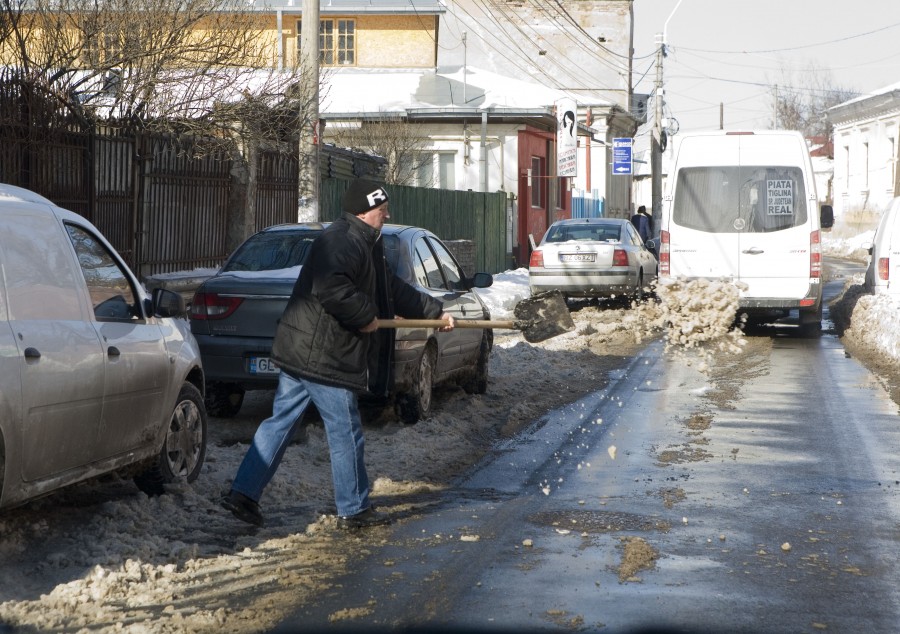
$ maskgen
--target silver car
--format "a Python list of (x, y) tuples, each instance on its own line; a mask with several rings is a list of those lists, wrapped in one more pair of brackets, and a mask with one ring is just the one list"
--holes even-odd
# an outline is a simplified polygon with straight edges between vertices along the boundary
[(592, 218), (588, 219), (568, 219), (555, 222), (550, 226), (541, 242), (530, 255), (529, 272), (529, 285), (532, 294), (558, 289), (565, 297), (599, 297), (604, 298), (620, 296), (642, 298), (649, 286), (657, 278), (658, 262), (652, 250), (653, 242), (645, 244), (630, 221), (623, 219)]
[(120, 257), (91, 223), (30, 191), (0, 184), (0, 460), (0, 507), (12, 506), (79, 481), (112, 471), (125, 471), (148, 494), (161, 494), (167, 482), (194, 480), (200, 472), (206, 453), (206, 417), (202, 393), (204, 382), (199, 350), (184, 317), (184, 302), (175, 292), (159, 290), (150, 298)]
[[(191, 328), (200, 345), (207, 382), (207, 409), (212, 416), (231, 417), (239, 413), (246, 390), (275, 389), (279, 368), (270, 357), (277, 321), (282, 315), (311, 244), (326, 226), (317, 222), (270, 226), (247, 239), (228, 259), (217, 274), (203, 283), (194, 295), (191, 306)], [(461, 328), (446, 333), (430, 328), (401, 328), (396, 331), (391, 395), (402, 420), (411, 424), (432, 412), (432, 386), (453, 380), (472, 393), (483, 393), (487, 390), (489, 356), (494, 341), (491, 329)], [(460, 319), (490, 319), (488, 308), (472, 289), (491, 286), (493, 277), (480, 272), (468, 279), (448, 248), (431, 232), (421, 228), (387, 224), (381, 231), (386, 261), (400, 278), (442, 301), (447, 312)]]

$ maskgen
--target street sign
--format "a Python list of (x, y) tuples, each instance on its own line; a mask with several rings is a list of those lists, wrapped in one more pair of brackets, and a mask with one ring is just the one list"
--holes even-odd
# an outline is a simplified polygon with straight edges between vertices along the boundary
[(629, 138), (613, 138), (613, 174), (631, 175), (633, 173), (632, 162), (632, 147), (633, 139)]

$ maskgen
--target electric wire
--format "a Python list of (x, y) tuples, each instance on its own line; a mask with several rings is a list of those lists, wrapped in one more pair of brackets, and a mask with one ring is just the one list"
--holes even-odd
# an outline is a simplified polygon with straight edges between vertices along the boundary
[[(583, 83), (577, 74), (573, 74), (569, 68), (557, 61), (556, 56), (546, 56), (550, 62), (568, 75), (585, 90), (591, 90), (589, 86)], [(495, 5), (502, 15), (504, 19), (508, 22), (529, 42), (534, 43), (535, 39), (527, 35), (517, 23), (508, 16), (503, 8)], [(507, 33), (506, 29), (501, 25), (492, 11), (486, 4), (492, 0), (476, 0), (476, 3), (481, 3), (504, 33)], [(567, 59), (564, 53), (562, 53), (551, 43), (547, 42), (548, 47), (560, 53), (563, 58)], [(563, 86), (555, 76), (554, 79), (558, 85), (562, 90)], [(539, 45), (536, 44), (538, 50), (542, 50)], [(574, 63), (573, 67), (578, 68)]]

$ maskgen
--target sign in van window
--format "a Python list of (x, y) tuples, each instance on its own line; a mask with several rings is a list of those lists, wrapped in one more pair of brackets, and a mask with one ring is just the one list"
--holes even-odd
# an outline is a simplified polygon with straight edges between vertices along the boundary
[(767, 215), (774, 216), (788, 216), (793, 215), (794, 211), (793, 204), (794, 199), (793, 192), (793, 181), (789, 179), (767, 179)]

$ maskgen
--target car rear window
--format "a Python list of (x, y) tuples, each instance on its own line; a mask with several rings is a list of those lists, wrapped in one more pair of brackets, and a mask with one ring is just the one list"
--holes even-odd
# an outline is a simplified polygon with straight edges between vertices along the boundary
[(678, 174), (672, 218), (677, 225), (702, 231), (716, 233), (757, 232), (772, 232), (804, 225), (807, 221), (806, 194), (801, 170), (795, 167), (748, 166), (712, 166), (681, 169)]
[(281, 231), (261, 233), (253, 236), (244, 243), (223, 266), (223, 271), (266, 271), (292, 268), (303, 264), (307, 256), (313, 240), (320, 234), (322, 230), (306, 230), (302, 231)]
[(571, 241), (620, 241), (621, 225), (615, 224), (595, 224), (574, 225), (554, 225), (549, 229), (544, 241), (546, 243), (551, 243)]

